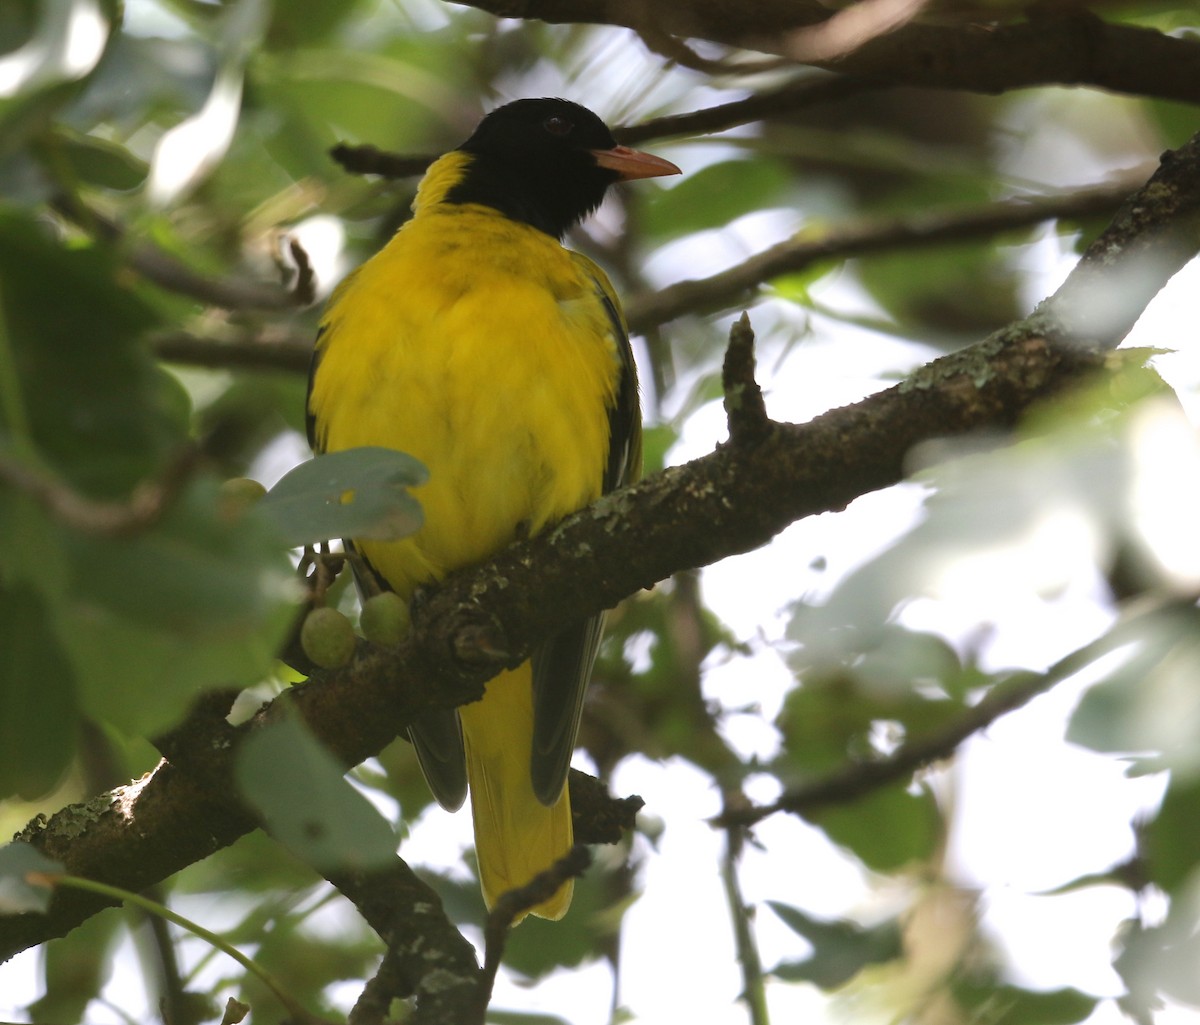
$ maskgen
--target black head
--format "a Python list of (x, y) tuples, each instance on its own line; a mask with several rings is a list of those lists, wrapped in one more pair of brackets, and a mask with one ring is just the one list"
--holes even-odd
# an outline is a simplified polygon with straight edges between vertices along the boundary
[(482, 203), (558, 238), (599, 206), (609, 185), (623, 179), (679, 172), (671, 163), (618, 146), (606, 124), (592, 112), (579, 105), (559, 98), (521, 99), (490, 112), (460, 149), (473, 157), (462, 181), (446, 194), (447, 202)]

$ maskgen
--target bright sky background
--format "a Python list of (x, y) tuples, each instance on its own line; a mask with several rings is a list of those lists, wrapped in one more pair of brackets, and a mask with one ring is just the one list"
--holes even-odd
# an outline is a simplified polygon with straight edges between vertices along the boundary
[[(1135, 910), (1128, 892), (1104, 886), (1062, 897), (1037, 896), (1083, 873), (1100, 871), (1132, 853), (1131, 816), (1154, 805), (1163, 788), (1159, 779), (1126, 779), (1119, 763), (1064, 743), (1062, 730), (1082, 685), (1070, 682), (967, 742), (954, 767), (940, 774), (936, 786), (956, 808), (947, 862), (956, 881), (979, 890), (983, 925), (1002, 947), (1014, 981), (1037, 988), (1072, 986), (1097, 994), (1116, 995), (1121, 986), (1110, 965), (1112, 933)], [(677, 760), (658, 765), (636, 757), (619, 768), (613, 791), (640, 794), (668, 823), (657, 853), (639, 840), (644, 895), (626, 916), (620, 1001), (639, 1021), (744, 1025), (747, 1013), (736, 1001), (741, 982), (717, 869), (723, 837), (704, 823), (719, 810), (719, 796), (700, 772)], [(788, 604), (802, 594), (816, 599), (919, 519), (923, 490), (910, 485), (864, 497), (844, 512), (797, 523), (766, 549), (710, 567), (703, 575), (705, 602), (758, 654), (708, 668), (705, 695), (730, 705), (759, 704), (763, 719), (741, 716), (729, 721), (728, 736), (743, 750), (769, 754), (776, 737), (768, 726), (792, 677), (770, 644), (783, 638)], [(795, 315), (783, 309), (753, 314), (760, 333), (760, 376), (773, 417), (797, 421), (870, 394), (931, 355), (899, 341), (816, 317), (815, 332), (778, 367), (775, 359), (796, 324)], [(748, 901), (782, 900), (821, 915), (877, 919), (906, 902), (908, 894), (882, 887), (836, 851), (819, 831), (794, 818), (777, 815), (754, 830), (762, 850), (748, 849), (740, 875)], [(988, 607), (917, 603), (906, 621), (962, 638), (984, 617), (996, 622), (1001, 641), (988, 653), (995, 663), (1043, 667), (1100, 633), (1110, 620), (1094, 601), (1094, 571), (1081, 563), (1074, 583), (1055, 600), (1029, 606), (1023, 580), (1004, 580), (1005, 564), (996, 562), (989, 587), (977, 579), (974, 593), (994, 596)], [(757, 215), (658, 255), (647, 271), (659, 283), (694, 275), (716, 271), (795, 230), (803, 214)], [(494, 1007), (561, 1014), (575, 1025), (602, 1025), (608, 1021), (612, 981), (605, 965), (593, 965), (525, 988), (501, 979)], [(1200, 289), (1200, 264), (1192, 263), (1150, 307), (1127, 345), (1185, 345), (1194, 339), (1194, 297)], [(1061, 185), (1097, 173), (1096, 153), (1064, 154), (1055, 139), (1034, 134), (1013, 156), (1013, 175), (1062, 173)], [(470, 838), (470, 818), (434, 811), (436, 830), (420, 830), (402, 853), (416, 863), (453, 864)], [(106, 992), (112, 1008), (92, 1007), (89, 1024), (151, 1019), (135, 959), (127, 949)], [(1021, 254), (1030, 270), (1028, 305), (1053, 291), (1075, 260), (1049, 233)], [(771, 985), (771, 1012), (777, 1022), (839, 1020), (839, 1005), (810, 987)], [(15, 1007), (38, 996), (37, 950), (0, 966), (0, 1015), (17, 1021)], [(193, 133), (213, 125), (203, 159), (216, 160), (232, 127), (227, 114), (238, 93), (223, 79), (210, 102), (185, 129)], [(671, 457), (676, 463), (706, 452), (724, 437), (724, 414), (716, 403), (697, 412)], [(1200, 360), (1183, 353), (1156, 362), (1180, 393), (1193, 424), (1200, 422)], [(800, 954), (796, 937), (762, 906), (755, 925), (765, 966)], [(620, 61), (591, 61), (587, 93), (633, 100), (636, 91)], [(874, 313), (863, 293), (842, 275), (817, 287), (819, 303), (842, 311)], [(720, 143), (654, 147), (690, 172), (730, 151)], [(298, 439), (286, 437), (263, 456), (258, 475), (268, 483), (306, 453)], [(339, 232), (325, 219), (312, 222), (306, 249), (333, 269)], [(545, 67), (523, 92), (579, 95), (582, 90)], [(188, 168), (159, 166), (156, 189), (163, 202), (188, 184)], [(230, 907), (179, 907), (217, 930), (237, 917)], [(82, 67), (97, 52), (76, 32), (67, 59)], [(1158, 1025), (1191, 1025), (1200, 1019), (1195, 1009), (1171, 1008)], [(654, 101), (683, 89), (683, 78), (656, 78)], [(1125, 1021), (1110, 1003), (1093, 1015), (1094, 1025)], [(79, 27), (95, 16), (94, 4), (78, 3)], [(856, 1004), (855, 1025), (870, 1025), (871, 1016)], [(341, 989), (348, 1007), (360, 987), (347, 985)], [(818, 554), (828, 563), (822, 572), (810, 566)]]

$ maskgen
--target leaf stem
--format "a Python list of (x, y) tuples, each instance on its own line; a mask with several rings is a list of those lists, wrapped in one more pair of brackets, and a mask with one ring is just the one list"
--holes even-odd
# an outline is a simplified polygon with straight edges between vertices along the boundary
[(93, 880), (67, 874), (29, 873), (28, 881), (35, 885), (62, 886), (92, 892), (111, 899), (133, 905), (150, 914), (155, 915), (185, 929), (226, 954), (259, 979), (277, 998), (295, 1021), (312, 1022), (314, 1017), (283, 989), (280, 983), (261, 966), (218, 935), (160, 903), (133, 892)]

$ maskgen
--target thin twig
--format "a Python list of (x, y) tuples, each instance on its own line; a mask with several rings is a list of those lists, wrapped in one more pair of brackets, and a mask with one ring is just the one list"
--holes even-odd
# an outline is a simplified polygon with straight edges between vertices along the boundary
[(371, 144), (351, 145), (340, 143), (331, 148), (329, 155), (349, 173), (365, 175), (374, 175), (388, 179), (397, 179), (413, 177), (423, 174), (432, 162), (437, 158), (438, 154), (397, 154), (381, 150)]
[(486, 1008), (503, 954), (510, 927), (531, 909), (553, 897), (568, 880), (581, 876), (591, 864), (591, 853), (585, 845), (577, 844), (564, 856), (523, 886), (505, 892), (497, 900), (488, 917), (485, 929), (485, 959), (479, 983), (480, 1004)]
[[(211, 277), (195, 271), (172, 254), (151, 243), (141, 241), (131, 245), (126, 256), (129, 266), (148, 281), (166, 290), (195, 299), (208, 305), (239, 311), (280, 311), (306, 305), (304, 287), (290, 289), (251, 280)], [(51, 203), (56, 211), (96, 238), (116, 245), (126, 239), (123, 227), (82, 202), (77, 196), (59, 196)], [(308, 276), (311, 292), (311, 269), (305, 255), (296, 261), (298, 268), (297, 287)]]
[(199, 448), (188, 445), (171, 461), (158, 479), (137, 484), (127, 502), (94, 500), (80, 493), (59, 477), (0, 450), (0, 481), (11, 485), (31, 498), (58, 522), (87, 534), (111, 537), (126, 537), (152, 527), (170, 506), (189, 478), (199, 456)]
[[(769, 1020), (762, 964), (752, 926), (753, 910), (746, 903), (741, 889), (738, 871), (738, 863), (745, 843), (746, 831), (742, 827), (732, 826), (726, 830), (726, 842), (721, 864), (721, 877), (734, 930), (735, 947), (743, 978), (743, 990), (741, 996), (747, 1006), (751, 1025), (769, 1025)], [(746, 798), (738, 791), (726, 792), (724, 804), (726, 811), (746, 805)]]
[(307, 373), (312, 358), (313, 346), (311, 339), (294, 337), (276, 339), (250, 338), (227, 341), (199, 337), (182, 332), (151, 336), (150, 344), (155, 355), (164, 361), (208, 368)]
[[(879, 86), (871, 79), (820, 74), (809, 74), (785, 85), (744, 98), (685, 113), (663, 116), (639, 124), (614, 128), (613, 135), (621, 143), (630, 145), (661, 138), (715, 133), (826, 102), (834, 101)], [(423, 174), (439, 154), (403, 154), (388, 152), (369, 144), (353, 145), (342, 143), (330, 149), (330, 156), (349, 173), (378, 176), (387, 179), (411, 178)], [(685, 47), (667, 55), (678, 60), (684, 55)], [(703, 59), (693, 54), (692, 58), (698, 61)]]
[(805, 269), (815, 263), (904, 248), (909, 249), (995, 235), (1005, 231), (1029, 227), (1048, 220), (1080, 217), (1114, 210), (1136, 186), (1124, 181), (1115, 184), (1086, 189), (1071, 195), (1011, 199), (993, 204), (927, 212), (894, 218), (839, 225), (822, 232), (807, 230), (732, 267), (706, 278), (681, 281), (652, 294), (632, 297), (625, 305), (630, 331), (641, 332), (686, 314), (703, 314), (753, 299), (759, 287), (774, 278)]
[(296, 277), (291, 287), (291, 293), (296, 304), (300, 306), (307, 306), (314, 302), (316, 295), (316, 280), (314, 271), (309, 257), (299, 240), (293, 236), (288, 239), (288, 249), (296, 268)]
[(938, 731), (910, 740), (890, 755), (874, 761), (851, 763), (828, 775), (789, 790), (768, 806), (748, 804), (735, 809), (725, 809), (712, 823), (721, 828), (748, 827), (781, 810), (802, 816), (827, 805), (849, 803), (882, 787), (908, 778), (916, 771), (953, 756), (964, 740), (1045, 692), (1128, 639), (1132, 639), (1148, 619), (1160, 613), (1161, 605), (1144, 605), (1135, 610), (1099, 639), (1065, 656), (1043, 673), (1016, 673), (995, 685), (981, 700)]
[(836, 101), (858, 93), (879, 87), (879, 83), (867, 78), (810, 73), (777, 88), (757, 93), (748, 97), (681, 114), (667, 115), (637, 124), (614, 129), (614, 136), (623, 144), (639, 144), (653, 139), (717, 133), (749, 123), (766, 120), (823, 103)]
[[(1055, 219), (1072, 219), (1114, 210), (1134, 186), (1124, 181), (1065, 195), (1016, 200), (836, 227), (821, 235), (805, 233), (760, 253), (737, 265), (705, 279), (680, 281), (657, 292), (634, 295), (625, 305), (631, 331), (641, 334), (678, 317), (703, 313), (753, 299), (757, 289), (772, 278), (802, 270), (818, 261), (834, 261), (861, 255), (990, 236)], [(181, 332), (154, 337), (151, 343), (156, 354), (163, 360), (197, 366), (307, 373), (313, 346), (308, 338), (208, 340)]]

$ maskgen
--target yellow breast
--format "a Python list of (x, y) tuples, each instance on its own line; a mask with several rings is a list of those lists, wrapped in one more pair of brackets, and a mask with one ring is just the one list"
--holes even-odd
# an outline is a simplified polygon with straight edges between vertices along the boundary
[(310, 403), (320, 444), (327, 452), (365, 445), (387, 446), (411, 453), (430, 468), (430, 481), (417, 491), (426, 519), (421, 532), (401, 542), (362, 544), (364, 554), (397, 591), (407, 597), (415, 585), (485, 558), (526, 530), (532, 533), (599, 496), (609, 443), (608, 411), (614, 402), (620, 367), (618, 347), (594, 278), (554, 239), (482, 206), (418, 204), (418, 215), (342, 286), (326, 313)]

